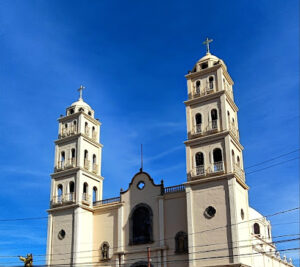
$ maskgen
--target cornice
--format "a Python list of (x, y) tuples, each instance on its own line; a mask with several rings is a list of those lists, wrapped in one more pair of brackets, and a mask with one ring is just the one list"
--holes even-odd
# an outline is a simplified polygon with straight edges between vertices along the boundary
[(196, 77), (201, 76), (212, 72), (218, 70), (221, 66), (221, 64), (217, 64), (219, 65), (216, 65), (212, 67), (206, 68), (206, 69), (195, 72), (190, 73), (186, 75), (185, 76), (186, 79), (189, 79), (198, 78)]
[(232, 178), (236, 179), (239, 184), (245, 189), (248, 190), (249, 188), (246, 184), (245, 182), (244, 182), (233, 173), (228, 173), (220, 175), (214, 176), (213, 176), (205, 178), (201, 178), (185, 182), (186, 183), (182, 183), (186, 186), (191, 186), (199, 184), (201, 184), (213, 181), (222, 180), (228, 180)]
[(230, 131), (229, 132), (228, 130), (229, 134), (233, 140), (235, 145), (241, 149), (241, 151), (245, 149), (244, 148), (239, 141), (235, 135)]
[(64, 122), (69, 120), (72, 119), (79, 117), (81, 114), (88, 120), (98, 125), (101, 125), (101, 122), (96, 119), (93, 118), (84, 112), (82, 111), (78, 111), (80, 112), (77, 112), (73, 114), (64, 116), (65, 117), (61, 117), (57, 119), (60, 122)]
[(220, 90), (222, 91), (219, 91), (212, 93), (208, 95), (198, 97), (194, 98), (184, 101), (184, 103), (186, 106), (190, 106), (196, 104), (208, 101), (218, 97), (224, 94), (225, 90)]
[(54, 143), (59, 145), (60, 144), (66, 143), (75, 139), (79, 139), (77, 138), (82, 137), (86, 139), (86, 141), (87, 141), (92, 144), (98, 147), (101, 147), (102, 149), (103, 145), (102, 144), (95, 141), (91, 138), (90, 138), (84, 134), (82, 133), (77, 133), (79, 134), (75, 134), (70, 136), (55, 140)]
[(47, 212), (50, 214), (54, 212), (66, 210), (70, 209), (74, 209), (80, 206), (79, 204), (74, 204), (70, 205), (65, 205), (53, 208), (48, 209)]
[(196, 145), (201, 143), (199, 142), (205, 142), (214, 141), (215, 139), (224, 138), (227, 134), (228, 136), (228, 131), (222, 131), (214, 134), (210, 134), (191, 139), (184, 141), (184, 144), (187, 145)]
[(237, 112), (239, 110), (237, 106), (232, 98), (229, 93), (225, 90), (225, 95), (227, 96), (226, 99), (229, 104), (232, 108), (234, 110)]
[(231, 85), (234, 85), (234, 82), (228, 72), (226, 68), (222, 65), (222, 67), (223, 73), (226, 78)]
[(91, 172), (86, 170), (86, 169), (79, 167), (76, 167), (72, 168), (64, 170), (50, 174), (50, 176), (54, 179), (64, 178), (69, 175), (75, 174), (80, 170), (91, 178), (95, 179), (97, 181), (101, 180), (102, 182), (104, 179), (104, 177), (95, 174)]
[(101, 211), (105, 211), (113, 209), (117, 209), (125, 204), (123, 203), (125, 202), (118, 202), (114, 203), (110, 203), (104, 204), (98, 206), (94, 206), (93, 210), (100, 213)]
[(230, 135), (234, 141), (234, 142), (242, 151), (244, 148), (233, 134), (228, 130), (224, 130), (226, 131), (221, 131), (217, 133), (196, 137), (192, 139), (189, 139), (183, 142), (187, 146), (197, 145), (201, 143), (206, 142), (214, 141), (217, 139), (223, 138), (227, 136), (228, 135)]

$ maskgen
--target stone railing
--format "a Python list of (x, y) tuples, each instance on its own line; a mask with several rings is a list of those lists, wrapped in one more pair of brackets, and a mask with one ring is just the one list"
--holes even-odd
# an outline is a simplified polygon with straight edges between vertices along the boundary
[(88, 193), (83, 193), (82, 196), (82, 203), (85, 204), (89, 205), (90, 203), (90, 195), (86, 194)]
[(89, 170), (90, 166), (90, 161), (86, 159), (84, 159), (84, 168), (87, 170)]
[(121, 201), (120, 197), (113, 197), (115, 198), (110, 198), (102, 200), (96, 201), (93, 202), (93, 206), (99, 206), (112, 203), (116, 203)]
[(230, 130), (237, 139), (239, 139), (239, 132), (234, 123), (231, 122), (229, 127), (230, 129)]
[(58, 162), (55, 168), (55, 171), (61, 171), (65, 169), (66, 165), (65, 161), (58, 161)]
[(193, 130), (194, 134), (201, 134), (202, 132), (202, 124), (196, 124), (194, 127), (194, 132)]
[(62, 129), (60, 135), (59, 133), (59, 138), (63, 138), (73, 135), (77, 133), (77, 128), (76, 126), (72, 126), (70, 127), (64, 128)]
[(96, 174), (98, 173), (98, 164), (94, 163), (93, 162), (92, 172)]
[(57, 196), (53, 196), (52, 201), (51, 199), (50, 204), (51, 206), (62, 205), (73, 203), (75, 202), (75, 193), (68, 193), (70, 194), (66, 194)]
[(217, 162), (213, 164), (213, 172), (223, 172), (224, 170), (224, 162), (222, 161), (218, 162)]
[(180, 192), (184, 192), (185, 190), (185, 185), (181, 185), (183, 184), (179, 185), (167, 187), (164, 187), (163, 192), (164, 194), (175, 193)]
[(242, 170), (238, 164), (234, 164), (234, 172), (237, 176), (243, 180), (245, 180), (245, 174), (244, 170)]
[(98, 132), (94, 131), (92, 133), (92, 139), (95, 141), (97, 141), (97, 133)]

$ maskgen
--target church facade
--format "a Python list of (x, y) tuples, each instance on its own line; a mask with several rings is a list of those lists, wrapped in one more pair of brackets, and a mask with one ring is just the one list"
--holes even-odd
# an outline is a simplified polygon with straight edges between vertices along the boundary
[(58, 138), (55, 142), (55, 154), (54, 171), (51, 175), (50, 207), (48, 217), (47, 264), (51, 266), (59, 265), (72, 266), (126, 266), (130, 267), (209, 266), (237, 266), (274, 267), (293, 266), (290, 260), (281, 257), (272, 240), (270, 221), (249, 206), (248, 193), (243, 164), (243, 148), (239, 140), (238, 119), (237, 115), (238, 109), (234, 101), (232, 80), (223, 61), (210, 53), (208, 48), (205, 56), (200, 59), (186, 76), (188, 96), (185, 102), (187, 123), (186, 158), (187, 178), (182, 184), (165, 188), (163, 181), (157, 182), (147, 173), (141, 170), (133, 176), (126, 191), (121, 191), (118, 197), (107, 199), (102, 199), (103, 181), (101, 170), (102, 144), (100, 142), (100, 122), (95, 118), (94, 110), (81, 98), (66, 109), (66, 115), (59, 118)]

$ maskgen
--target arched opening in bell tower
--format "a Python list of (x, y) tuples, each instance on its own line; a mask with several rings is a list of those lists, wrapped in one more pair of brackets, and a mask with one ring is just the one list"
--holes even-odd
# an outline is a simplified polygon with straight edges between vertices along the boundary
[(217, 148), (213, 150), (213, 154), (214, 168), (214, 172), (216, 172), (223, 171), (224, 169), (223, 165), (222, 150), (219, 148)]
[(218, 127), (218, 122), (217, 124), (218, 118), (218, 114), (217, 109), (212, 109), (211, 112), (211, 116), (212, 126), (211, 124), (212, 129), (217, 129)]
[(204, 156), (202, 152), (198, 152), (198, 154), (197, 152), (195, 156), (196, 168), (196, 175), (203, 175), (204, 173), (205, 168), (204, 167)]
[(198, 112), (195, 116), (196, 127), (195, 131), (196, 129), (196, 133), (201, 133), (202, 131), (202, 126), (201, 128), (202, 124), (202, 115), (199, 113)]

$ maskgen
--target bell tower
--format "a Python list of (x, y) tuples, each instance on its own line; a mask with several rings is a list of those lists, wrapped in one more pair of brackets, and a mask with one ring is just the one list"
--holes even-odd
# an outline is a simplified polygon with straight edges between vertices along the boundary
[[(59, 118), (58, 134), (58, 138), (55, 142), (55, 148), (54, 171), (51, 175), (50, 209), (48, 211), (47, 264), (70, 264), (70, 266), (81, 261), (80, 258), (89, 257), (92, 252), (93, 228), (93, 203), (102, 199), (103, 178), (101, 175), (101, 158), (102, 146), (100, 143), (100, 122), (94, 118), (94, 111), (87, 103), (83, 101), (82, 95), (83, 85), (77, 90), (81, 93), (79, 99), (66, 109), (66, 115)], [(75, 253), (79, 251), (88, 251), (85, 253)]]
[[(186, 158), (187, 180), (186, 184), (189, 244), (189, 259), (193, 266), (213, 266), (213, 262), (223, 264), (240, 263), (238, 255), (242, 252), (235, 245), (239, 240), (248, 239), (246, 234), (236, 224), (244, 220), (248, 210), (248, 188), (245, 182), (245, 175), (243, 169), (243, 147), (240, 143), (239, 136), (237, 115), (238, 109), (234, 101), (233, 92), (233, 81), (230, 76), (223, 60), (211, 54), (209, 46), (212, 41), (207, 38), (205, 42), (206, 48), (206, 55), (197, 62), (192, 70), (185, 76), (187, 80), (188, 98), (185, 102), (187, 123)], [(226, 256), (219, 259), (208, 260), (216, 255), (216, 252), (199, 253), (200, 251), (220, 249), (220, 245), (211, 246), (211, 244), (222, 244), (225, 249), (221, 254)], [(206, 258), (208, 259), (197, 262), (196, 258)]]

